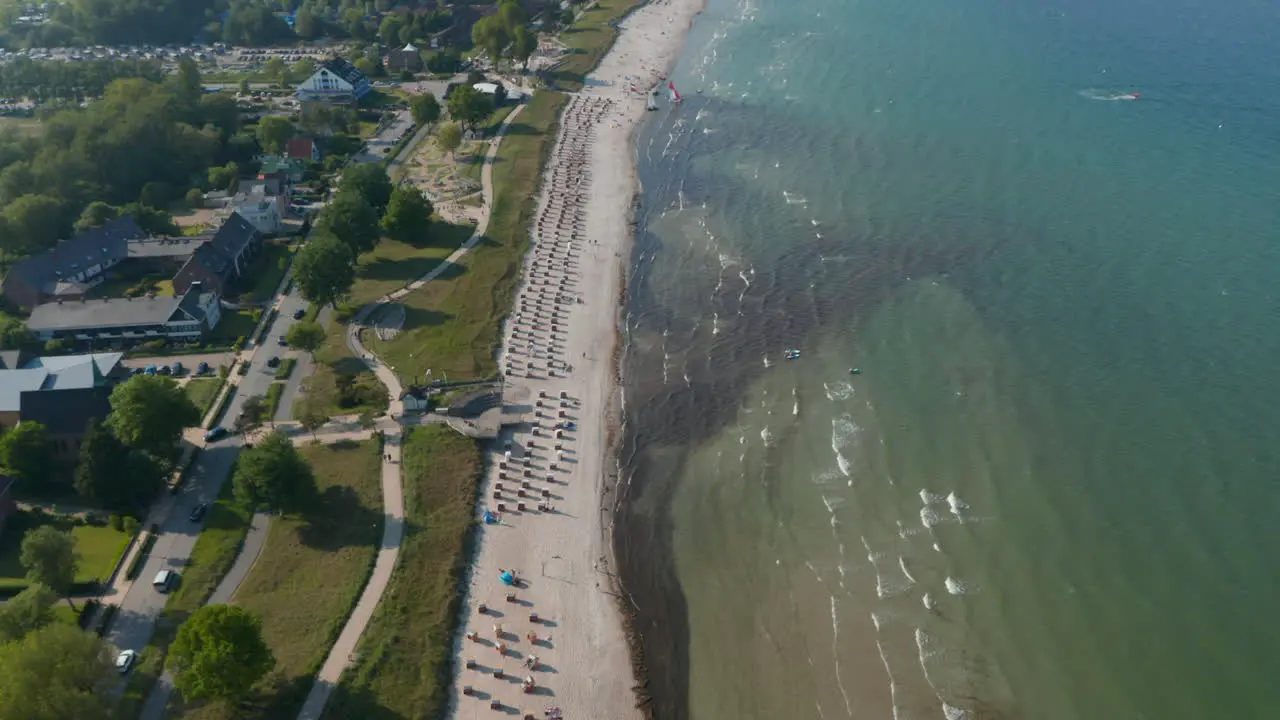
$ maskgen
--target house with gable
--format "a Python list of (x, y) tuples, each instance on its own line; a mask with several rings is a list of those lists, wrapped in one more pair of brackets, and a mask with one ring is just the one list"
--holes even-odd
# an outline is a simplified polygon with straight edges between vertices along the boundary
[(10, 429), (23, 422), (37, 422), (46, 428), (55, 456), (60, 459), (74, 459), (78, 454), (80, 441), (86, 432), (91, 418), (105, 419), (111, 411), (109, 397), (115, 386), (128, 377), (128, 371), (121, 363), (123, 353), (109, 352), (64, 356), (38, 357), (27, 360), (19, 367), (0, 368), (0, 427)]
[(145, 238), (149, 235), (140, 228), (131, 216), (126, 215), (61, 242), (49, 251), (32, 256), (14, 265), (4, 277), (2, 288), (5, 298), (16, 307), (29, 308), (58, 299), (67, 300), (81, 298), (104, 280), (106, 271), (129, 257), (129, 241)]
[(252, 222), (237, 211), (232, 213), (214, 235), (206, 242), (198, 247), (174, 277), (172, 283), (176, 294), (189, 293), (198, 282), (205, 292), (211, 292), (220, 297), (226, 294), (226, 289), (246, 272), (252, 259), (262, 247), (263, 235)]
[(332, 58), (319, 66), (313, 74), (298, 85), (295, 96), (301, 101), (317, 101), (348, 104), (356, 102), (370, 93), (373, 88), (368, 78), (351, 63), (342, 58)]

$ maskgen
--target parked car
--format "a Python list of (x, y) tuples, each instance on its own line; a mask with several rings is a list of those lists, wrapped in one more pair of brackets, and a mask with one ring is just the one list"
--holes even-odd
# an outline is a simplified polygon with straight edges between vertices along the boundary
[(221, 426), (217, 426), (207, 431), (204, 436), (205, 443), (211, 443), (216, 441), (227, 435), (228, 433), (227, 429)]
[(157, 374), (157, 369), (155, 365), (151, 364), (145, 368), (145, 373), (149, 375), (153, 375)]
[(288, 343), (286, 337), (282, 335), (278, 339), (278, 344), (283, 347), (287, 347)]
[(267, 360), (267, 366), (270, 368), (277, 368), (280, 364), (280, 359), (278, 356), (274, 356)]
[(137, 654), (134, 650), (125, 650), (117, 654), (114, 662), (116, 670), (121, 674), (127, 674), (136, 662)]
[(299, 309), (294, 312), (293, 317), (295, 320), (299, 320), (306, 316), (306, 309)]
[(185, 371), (185, 367), (183, 366), (181, 362), (175, 361), (172, 365), (172, 374), (175, 376), (179, 376)]
[(205, 515), (207, 513), (208, 507), (207, 503), (200, 503), (192, 509), (189, 515), (190, 522), (199, 522)]
[(168, 365), (162, 365), (157, 368), (157, 373), (163, 376), (167, 376), (171, 375), (172, 371)]
[(208, 374), (210, 372), (210, 368), (207, 362), (200, 362), (197, 367), (197, 374), (200, 375)]
[(178, 578), (177, 573), (173, 571), (165, 569), (158, 572), (153, 580), (153, 587), (157, 592), (166, 593), (170, 590)]

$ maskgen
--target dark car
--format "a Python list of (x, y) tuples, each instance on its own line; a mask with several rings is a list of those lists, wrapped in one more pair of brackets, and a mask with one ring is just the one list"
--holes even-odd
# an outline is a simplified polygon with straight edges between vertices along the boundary
[(185, 368), (181, 362), (174, 362), (172, 365), (172, 374), (175, 376), (180, 376), (185, 372)]
[(227, 428), (217, 426), (206, 432), (204, 438), (206, 443), (215, 442), (228, 434)]
[(200, 362), (197, 367), (197, 374), (202, 375), (206, 374), (210, 372), (210, 368), (207, 362)]
[(160, 365), (157, 369), (157, 373), (163, 376), (167, 376), (171, 375), (171, 368), (167, 365)]
[(306, 309), (299, 309), (294, 312), (293, 317), (295, 320), (299, 320), (306, 316)]
[(282, 335), (278, 339), (278, 344), (283, 347), (287, 346), (288, 344), (286, 337)]
[(267, 360), (267, 366), (270, 368), (277, 368), (280, 364), (280, 359), (278, 356), (274, 356)]
[(199, 522), (205, 515), (208, 509), (208, 505), (206, 503), (202, 503), (194, 507), (193, 507), (189, 515), (190, 522)]

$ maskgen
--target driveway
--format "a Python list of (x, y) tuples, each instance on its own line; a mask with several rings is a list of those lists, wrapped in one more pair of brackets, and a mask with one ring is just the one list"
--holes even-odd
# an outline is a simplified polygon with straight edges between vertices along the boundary
[(411, 130), (413, 126), (412, 114), (407, 110), (395, 111), (393, 120), (380, 127), (378, 131), (367, 140), (361, 153), (353, 158), (355, 162), (370, 162), (387, 159), (390, 152), (405, 134)]

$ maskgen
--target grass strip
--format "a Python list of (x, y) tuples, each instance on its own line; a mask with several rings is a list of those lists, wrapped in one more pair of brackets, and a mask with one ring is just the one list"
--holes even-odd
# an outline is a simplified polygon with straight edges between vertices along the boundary
[(457, 379), (493, 376), (497, 372), (496, 357), (501, 318), (508, 312), (518, 279), (520, 262), (528, 247), (529, 227), (536, 210), (536, 199), (543, 162), (553, 144), (559, 115), (567, 97), (557, 92), (539, 92), (511, 125), (498, 150), (493, 175), (495, 197), (486, 234), (473, 250), (430, 283), (402, 299), (407, 311), (403, 331), (390, 341), (379, 340), (374, 333), (365, 333), (365, 344), (382, 358), (406, 381), (425, 377), (429, 369), (433, 377)]
[(207, 413), (209, 408), (215, 400), (225, 381), (221, 378), (194, 378), (187, 381), (183, 386), (184, 393), (200, 411), (202, 417)]
[(276, 370), (275, 375), (275, 379), (280, 380), (285, 380), (290, 376), (296, 364), (296, 358), (283, 358), (280, 365)]
[(274, 417), (279, 405), (285, 384), (281, 382), (273, 382), (268, 388), (264, 396), (265, 417), (269, 419)]
[(328, 445), (310, 444), (298, 448), (315, 472), (319, 494), (313, 506), (304, 513), (273, 518), (264, 549), (235, 596), (235, 603), (262, 618), (264, 637), (278, 662), (275, 670), (257, 686), (249, 699), (233, 708), (218, 704), (171, 702), (169, 717), (197, 718), (202, 720), (295, 717), (318, 671), (368, 579), (382, 531), (380, 470), (381, 448), (377, 442), (344, 442)]
[(396, 571), (358, 647), (356, 664), (344, 673), (342, 681), (327, 705), (324, 718), (360, 718), (368, 720), (415, 717), (444, 717), (451, 674), (452, 639), (459, 620), (461, 583), (468, 563), (469, 536), (473, 528), (482, 457), (476, 442), (438, 424), (409, 429), (402, 450), (406, 512), (405, 537)]

